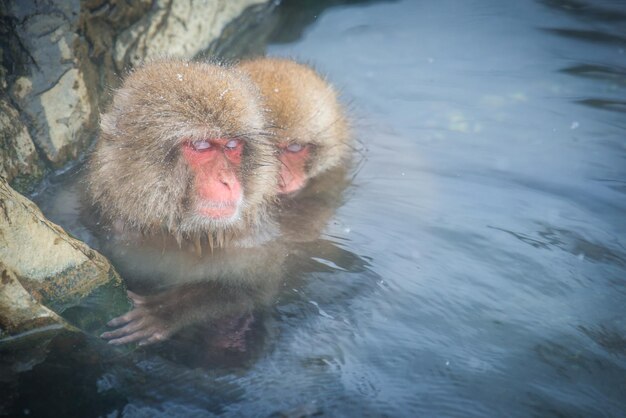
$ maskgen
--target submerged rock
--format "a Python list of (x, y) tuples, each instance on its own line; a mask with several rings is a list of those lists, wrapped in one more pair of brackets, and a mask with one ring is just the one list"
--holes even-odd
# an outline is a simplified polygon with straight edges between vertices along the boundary
[(28, 331), (53, 325), (66, 326), (65, 321), (54, 312), (38, 303), (33, 296), (28, 293), (17, 279), (16, 274), (12, 271), (0, 261), (0, 337), (7, 335), (12, 335)]
[(2, 285), (0, 299), (0, 325), (5, 334), (12, 334), (24, 331), (36, 326), (62, 322), (59, 317), (40, 304), (46, 305), (58, 312), (62, 312), (105, 285), (117, 288), (120, 295), (125, 294), (121, 279), (106, 259), (83, 243), (69, 236), (63, 229), (46, 219), (36, 205), (12, 189), (4, 180), (0, 177), (0, 278)]

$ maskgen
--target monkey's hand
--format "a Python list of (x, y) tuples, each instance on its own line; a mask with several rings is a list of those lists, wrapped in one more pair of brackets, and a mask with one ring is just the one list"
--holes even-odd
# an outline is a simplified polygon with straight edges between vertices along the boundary
[(106, 324), (110, 327), (117, 327), (117, 329), (101, 334), (101, 338), (109, 340), (109, 344), (119, 345), (136, 342), (141, 346), (151, 344), (168, 339), (179, 327), (176, 326), (176, 322), (167, 308), (162, 302), (167, 300), (161, 293), (153, 296), (141, 296), (128, 290), (128, 295), (133, 303), (133, 309), (127, 313), (123, 315), (113, 319)]

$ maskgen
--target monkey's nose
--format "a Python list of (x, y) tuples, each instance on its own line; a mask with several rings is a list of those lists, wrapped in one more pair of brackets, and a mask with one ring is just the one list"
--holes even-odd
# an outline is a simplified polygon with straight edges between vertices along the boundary
[(292, 180), (292, 176), (290, 175), (286, 175), (282, 173), (281, 174), (279, 177), (279, 187), (280, 189), (284, 189), (291, 181)]
[(291, 175), (287, 178), (281, 177), (279, 181), (279, 192), (285, 194), (289, 194), (300, 189), (304, 185), (304, 181), (301, 179)]
[(217, 176), (217, 180), (223, 185), (229, 189), (231, 189), (233, 184), (237, 181), (236, 177), (231, 172), (224, 170), (225, 171), (220, 171)]

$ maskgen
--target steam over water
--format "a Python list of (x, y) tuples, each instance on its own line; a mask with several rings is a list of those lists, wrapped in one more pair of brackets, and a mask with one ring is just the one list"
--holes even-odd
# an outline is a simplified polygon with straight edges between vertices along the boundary
[[(354, 181), (343, 192), (319, 239), (290, 246), (283, 270), (288, 274), (271, 304), (253, 317), (233, 318), (230, 346), (243, 348), (238, 353), (215, 358), (196, 335), (121, 357), (120, 360), (76, 370), (57, 384), (68, 383), (67, 396), (87, 396), (94, 413), (124, 412), (124, 416), (623, 416), (626, 412), (626, 4), (623, 1), (577, 0), (501, 1), (500, 0), (363, 2), (322, 8), (321, 3), (309, 2), (312, 9), (295, 10), (291, 2), (280, 6), (274, 13), (284, 20), (273, 33), (267, 55), (294, 57), (312, 64), (340, 89), (354, 119), (355, 133), (361, 145)], [(50, 217), (83, 238), (91, 239), (70, 209), (39, 202)], [(54, 361), (63, 363), (64, 357), (52, 358), (20, 380), (21, 394), (36, 386), (37, 377), (53, 375)], [(246, 338), (246, 344), (233, 343), (232, 338)]]

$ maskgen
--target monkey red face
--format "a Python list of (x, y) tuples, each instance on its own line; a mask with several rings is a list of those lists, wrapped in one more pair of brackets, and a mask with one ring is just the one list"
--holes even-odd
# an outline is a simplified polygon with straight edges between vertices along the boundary
[(306, 169), (308, 160), (310, 155), (310, 146), (296, 143), (285, 143), (279, 145), (280, 153), (279, 158), (281, 162), (281, 167), (279, 183), (279, 193), (284, 194), (289, 194), (297, 191), (305, 186), (307, 179)]
[(194, 173), (194, 186), (197, 199), (195, 210), (201, 215), (215, 219), (223, 219), (230, 218), (236, 215), (243, 197), (243, 190), (239, 178), (243, 147), (243, 142), (238, 139), (219, 139), (202, 139), (186, 142), (182, 147), (182, 154)]

